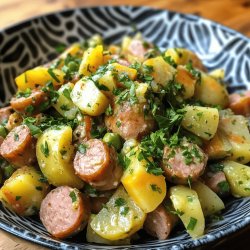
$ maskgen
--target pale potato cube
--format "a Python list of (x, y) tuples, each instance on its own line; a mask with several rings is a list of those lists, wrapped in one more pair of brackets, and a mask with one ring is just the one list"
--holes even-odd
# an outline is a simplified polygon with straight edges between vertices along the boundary
[(93, 81), (83, 78), (76, 83), (71, 93), (71, 98), (74, 104), (85, 114), (87, 114), (91, 116), (98, 116), (105, 112), (105, 111), (109, 104), (109, 99), (98, 89)]

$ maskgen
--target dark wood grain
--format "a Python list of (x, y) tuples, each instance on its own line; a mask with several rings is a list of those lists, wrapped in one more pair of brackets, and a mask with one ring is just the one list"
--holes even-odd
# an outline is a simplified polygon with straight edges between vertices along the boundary
[[(250, 37), (250, 0), (135, 0), (137, 1), (125, 0), (121, 1), (115, 0), (41, 0), (0, 0), (0, 29), (33, 16), (64, 9), (81, 6), (106, 5), (117, 5), (121, 4), (146, 5), (166, 9), (173, 10), (185, 13), (190, 13), (214, 20), (240, 32), (249, 37)], [(248, 249), (250, 245), (250, 226), (243, 231), (226, 238), (219, 242), (213, 243), (205, 247), (205, 249), (217, 250), (222, 249), (233, 250), (244, 249)], [(43, 250), (47, 248), (44, 248), (16, 237), (10, 234), (0, 230), (0, 250)]]

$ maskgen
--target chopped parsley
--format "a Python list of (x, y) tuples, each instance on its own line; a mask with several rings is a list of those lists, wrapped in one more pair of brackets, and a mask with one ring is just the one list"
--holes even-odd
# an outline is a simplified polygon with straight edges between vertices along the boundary
[(51, 68), (49, 68), (48, 71), (49, 75), (57, 82), (59, 83), (60, 81), (54, 72), (55, 71)]
[(175, 68), (177, 67), (177, 65), (174, 60), (173, 60), (171, 56), (167, 56), (163, 55), (162, 58), (163, 56), (164, 61), (168, 63), (170, 65)]
[(42, 191), (43, 190), (42, 186), (36, 186), (36, 190)]
[(219, 189), (219, 193), (224, 194), (229, 192), (230, 190), (230, 189), (229, 185), (227, 181), (222, 181), (218, 183), (217, 186)]
[(187, 65), (186, 63), (186, 68), (196, 79), (198, 84), (201, 84), (201, 72), (194, 68), (192, 62), (190, 61)]
[(187, 226), (187, 230), (193, 231), (197, 223), (197, 219), (193, 217), (190, 217), (190, 220)]
[(43, 175), (41, 175), (41, 177), (39, 179), (40, 182), (43, 183), (47, 183), (48, 182), (47, 178)]
[(69, 100), (71, 100), (70, 93), (71, 95), (71, 89), (67, 88), (65, 88), (62, 92), (63, 96), (64, 96)]
[(120, 207), (126, 205), (126, 200), (122, 198), (117, 198), (115, 201), (115, 207)]
[(20, 97), (28, 98), (31, 94), (32, 92), (30, 88), (28, 88), (24, 91), (18, 91), (16, 95), (16, 98), (22, 98)]
[(67, 150), (62, 149), (61, 151), (60, 149), (60, 153), (63, 157), (64, 156), (67, 154)]
[(23, 197), (21, 196), (16, 196), (15, 199), (17, 201), (21, 199)]
[(77, 196), (75, 192), (73, 191), (71, 191), (69, 195), (71, 197), (72, 201), (72, 203), (76, 202), (77, 200)]
[(121, 210), (120, 214), (124, 216), (126, 216), (127, 215), (129, 211), (129, 207), (125, 206), (127, 207), (122, 207)]
[(158, 192), (160, 195), (162, 192), (162, 191), (160, 187), (159, 187), (155, 184), (150, 184), (151, 189), (155, 192)]
[(32, 114), (33, 113), (35, 109), (34, 106), (30, 105), (25, 108), (25, 112), (29, 113), (27, 114)]
[(78, 147), (78, 151), (82, 154), (85, 154), (88, 148), (88, 145), (84, 144), (80, 144)]
[(116, 121), (116, 125), (119, 129), (121, 125), (121, 121), (119, 120)]
[(71, 109), (65, 104), (64, 104), (60, 106), (60, 109), (64, 111), (69, 111)]
[(19, 141), (19, 135), (16, 133), (14, 133), (14, 141)]
[(49, 154), (49, 149), (47, 141), (46, 140), (44, 144), (41, 144), (40, 149), (42, 153), (43, 153), (46, 158), (48, 158)]
[(113, 113), (113, 111), (111, 106), (110, 103), (105, 112), (105, 113), (107, 116), (111, 116)]

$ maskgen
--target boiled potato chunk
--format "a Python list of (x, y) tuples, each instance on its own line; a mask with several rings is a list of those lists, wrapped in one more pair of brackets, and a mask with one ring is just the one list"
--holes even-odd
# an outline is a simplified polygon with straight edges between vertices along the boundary
[(102, 93), (106, 95), (108, 97), (112, 97), (113, 95), (113, 90), (117, 88), (116, 80), (114, 78), (113, 74), (111, 70), (107, 70), (104, 75), (101, 76), (98, 80), (99, 85), (101, 86), (105, 86), (105, 90), (103, 87)]
[(109, 99), (98, 89), (93, 81), (88, 79), (83, 78), (76, 83), (71, 93), (71, 98), (74, 104), (85, 114), (87, 114), (91, 116), (98, 116), (105, 112), (105, 111), (109, 104)]
[(81, 47), (80, 43), (75, 43), (73, 44), (64, 51), (59, 57), (59, 58), (64, 59), (70, 54), (72, 56), (74, 56), (83, 52)]
[(170, 48), (166, 50), (165, 54), (166, 58), (168, 56), (170, 56), (174, 62), (178, 65), (185, 65), (189, 63), (190, 62), (192, 62), (193, 67), (203, 70), (204, 68), (202, 64), (202, 62), (195, 53), (190, 50), (182, 48)]
[(136, 78), (137, 74), (137, 70), (132, 68), (130, 68), (126, 66), (122, 65), (118, 63), (113, 63), (112, 62), (111, 67), (114, 73), (118, 73), (116, 74), (120, 75), (124, 74), (127, 75), (129, 79), (134, 80)]
[(110, 240), (118, 240), (127, 238), (134, 233), (140, 229), (141, 229), (146, 218), (146, 215), (141, 208), (137, 206), (137, 205), (127, 193), (124, 188), (120, 186), (113, 195), (110, 199), (106, 205), (94, 218), (90, 224), (91, 228), (100, 236), (105, 239)]
[(161, 56), (157, 57), (148, 59), (144, 62), (144, 65), (151, 67), (152, 67), (152, 71), (151, 74), (154, 79), (154, 80), (157, 85), (157, 86), (151, 86), (153, 87), (153, 91), (157, 91), (159, 90), (159, 86), (158, 85), (161, 85), (162, 87), (166, 87), (169, 82), (174, 79), (175, 73), (176, 73), (176, 69), (166, 62), (164, 60)]
[(191, 98), (194, 94), (195, 88), (196, 79), (193, 76), (184, 66), (180, 65), (178, 65), (175, 80), (177, 83), (182, 85), (184, 90), (182, 94), (183, 99), (187, 99)]
[(39, 171), (32, 167), (25, 166), (20, 168), (14, 172), (10, 178), (6, 180), (4, 184), (0, 190), (0, 199), (4, 206), (20, 215), (25, 216), (29, 216), (35, 214), (39, 211), (42, 200), (43, 200), (48, 192), (49, 185), (44, 181), (44, 177), (42, 175)]
[(52, 82), (54, 86), (63, 84), (64, 80), (64, 72), (58, 69), (50, 69), (40, 66), (33, 69), (28, 70), (15, 78), (15, 81), (17, 85), (19, 91), (23, 91), (27, 89), (28, 88), (33, 89), (37, 87), (35, 86), (45, 86), (45, 85), (48, 81), (52, 81)]
[(218, 129), (215, 135), (211, 140), (207, 142), (203, 148), (204, 152), (208, 155), (209, 159), (222, 159), (231, 155), (232, 146), (230, 142), (224, 132), (219, 129)]
[(203, 235), (204, 234), (205, 222), (204, 216), (200, 202), (197, 193), (193, 190), (185, 186), (179, 185), (170, 188), (170, 198), (177, 213), (179, 217), (183, 223), (188, 233), (189, 233), (192, 238), (197, 238)]
[(250, 160), (250, 134), (248, 129), (247, 120), (244, 116), (238, 115), (232, 115), (228, 114), (230, 115), (221, 115), (220, 121), (219, 124), (219, 128), (224, 132), (232, 147), (231, 151), (231, 155), (227, 158), (230, 160), (236, 161), (245, 164), (243, 163), (248, 163)]
[(206, 104), (213, 105), (218, 105), (224, 108), (228, 105), (229, 101), (229, 96), (227, 91), (224, 85), (223, 85), (213, 77), (208, 75), (202, 72), (201, 77), (201, 83), (197, 84), (196, 83), (195, 94), (195, 99), (200, 101)]
[(198, 195), (199, 200), (203, 211), (204, 216), (206, 216), (214, 214), (220, 211), (225, 208), (223, 201), (220, 198), (220, 197), (207, 186), (204, 184), (198, 181), (193, 183), (192, 184), (192, 189), (196, 191)]
[(165, 177), (162, 175), (157, 175), (151, 174), (146, 171), (147, 162), (144, 160), (139, 161), (138, 158), (139, 150), (136, 150), (136, 153), (128, 153), (127, 156), (130, 160), (130, 163), (123, 175), (121, 181), (129, 195), (130, 195), (139, 207), (142, 208), (145, 213), (151, 212), (157, 208), (162, 202), (166, 195), (166, 186)]
[(129, 245), (130, 243), (130, 238), (123, 239), (119, 240), (115, 240), (113, 241), (102, 238), (102, 237), (95, 233), (96, 232), (92, 229), (90, 224), (93, 219), (94, 219), (95, 215), (93, 214), (92, 214), (87, 227), (86, 237), (87, 241), (88, 242), (100, 244), (111, 245)]
[(82, 61), (79, 68), (79, 74), (81, 74), (85, 76), (88, 76), (95, 72), (99, 66), (103, 64), (103, 46), (101, 45), (99, 45), (93, 48), (89, 48), (84, 52)]
[(185, 129), (206, 140), (212, 139), (215, 134), (216, 133), (219, 122), (219, 113), (217, 109), (215, 108), (204, 107), (196, 106), (186, 106), (184, 109), (186, 112), (184, 116), (181, 124)]
[(70, 97), (70, 94), (74, 86), (74, 84), (70, 83), (63, 85), (58, 91), (59, 96), (56, 103), (52, 105), (57, 111), (59, 113), (66, 118), (71, 120), (75, 118), (78, 111), (78, 108), (75, 106)]
[(241, 164), (233, 161), (224, 161), (223, 163), (224, 167), (223, 170), (225, 174), (231, 190), (233, 196), (238, 197), (249, 197), (250, 195), (250, 167)]
[(80, 178), (75, 175), (73, 167), (73, 160), (74, 148), (72, 144), (72, 131), (71, 127), (67, 126), (58, 126), (47, 129), (43, 133), (38, 139), (36, 147), (36, 153), (39, 166), (42, 172), (47, 179), (49, 183), (55, 186), (60, 186), (64, 185), (74, 187), (79, 189), (83, 187), (83, 183)]

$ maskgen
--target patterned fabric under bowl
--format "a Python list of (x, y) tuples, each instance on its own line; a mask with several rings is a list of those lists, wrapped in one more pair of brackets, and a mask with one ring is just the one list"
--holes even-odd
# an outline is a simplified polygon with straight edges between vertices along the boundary
[[(97, 7), (68, 10), (34, 18), (0, 31), (0, 106), (4, 106), (15, 92), (14, 77), (27, 69), (48, 61), (56, 56), (55, 47), (59, 44), (63, 43), (68, 45), (97, 33), (101, 34), (104, 38), (106, 43), (118, 43), (124, 35), (133, 35), (136, 27), (146, 39), (157, 44), (160, 48), (173, 47), (185, 47), (194, 51), (200, 56), (208, 70), (219, 68), (225, 69), (229, 92), (250, 88), (250, 39), (232, 30), (214, 22), (196, 16), (161, 10), (153, 9), (146, 7), (135, 7), (127, 6), (111, 7)], [(233, 199), (227, 201), (225, 210), (223, 214), (223, 220), (207, 225), (206, 234), (197, 240), (192, 240), (184, 230), (175, 231), (168, 240), (162, 241), (152, 239), (147, 237), (137, 244), (128, 246), (103, 246), (86, 243), (84, 233), (70, 239), (61, 241), (51, 238), (37, 218), (24, 218), (13, 213), (0, 206), (0, 228), (25, 239), (56, 249), (147, 249), (151, 248), (158, 249), (184, 249), (203, 245), (231, 234), (245, 227), (250, 224), (250, 196), (249, 198)]]

